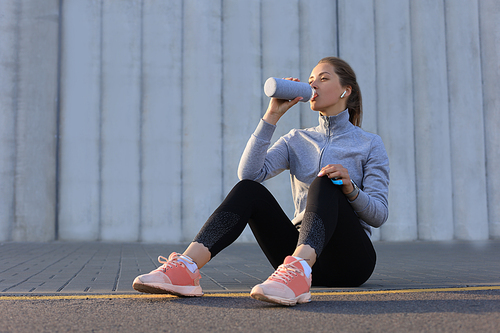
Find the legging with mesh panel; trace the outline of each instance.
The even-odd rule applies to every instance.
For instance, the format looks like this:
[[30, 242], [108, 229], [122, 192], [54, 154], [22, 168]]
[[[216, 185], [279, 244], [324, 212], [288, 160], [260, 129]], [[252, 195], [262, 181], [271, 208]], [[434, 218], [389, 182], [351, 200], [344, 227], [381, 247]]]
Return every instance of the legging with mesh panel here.
[[259, 245], [275, 270], [283, 262], [286, 256], [291, 255], [297, 246], [303, 244], [311, 245], [318, 256], [312, 270], [312, 286], [351, 287], [362, 285], [371, 275], [376, 264], [376, 254], [370, 239], [360, 224], [359, 220], [339, 186], [334, 185], [327, 177], [315, 178], [309, 189], [306, 210], [299, 231], [291, 222], [271, 193], [262, 185], [254, 181], [246, 180], [238, 182], [222, 203], [209, 218], [193, 241], [202, 244], [208, 248], [213, 258], [222, 250], [234, 242], [243, 231], [246, 225], [249, 225]]

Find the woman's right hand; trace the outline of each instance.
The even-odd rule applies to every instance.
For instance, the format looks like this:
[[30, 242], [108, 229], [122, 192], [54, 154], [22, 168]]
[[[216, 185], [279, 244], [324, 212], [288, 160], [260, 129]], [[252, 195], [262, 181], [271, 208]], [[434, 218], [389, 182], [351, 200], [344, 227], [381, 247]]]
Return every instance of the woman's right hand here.
[[[300, 96], [290, 101], [288, 100], [271, 98], [266, 112], [264, 116], [263, 115], [263, 120], [273, 125], [275, 125], [282, 116], [293, 106], [304, 98]], [[296, 78], [284, 78], [288, 80], [300, 82], [300, 80]]]

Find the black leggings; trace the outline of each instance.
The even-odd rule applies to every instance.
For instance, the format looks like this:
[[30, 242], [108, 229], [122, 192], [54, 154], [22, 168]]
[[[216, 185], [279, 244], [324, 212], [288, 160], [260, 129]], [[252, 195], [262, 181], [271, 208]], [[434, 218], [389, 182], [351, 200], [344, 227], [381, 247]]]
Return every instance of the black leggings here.
[[292, 254], [298, 245], [307, 244], [316, 250], [317, 258], [312, 271], [313, 276], [312, 285], [332, 287], [354, 287], [363, 284], [371, 275], [375, 267], [376, 254], [369, 237], [365, 232], [351, 206], [338, 186], [334, 185], [326, 176], [314, 180], [309, 189], [306, 211], [299, 231], [291, 222], [270, 192], [262, 184], [244, 179], [235, 186], [226, 198], [210, 217], [193, 241], [202, 244], [208, 248], [213, 258], [222, 250], [234, 242], [248, 224], [261, 248], [272, 265], [275, 269], [284, 262], [285, 257]]

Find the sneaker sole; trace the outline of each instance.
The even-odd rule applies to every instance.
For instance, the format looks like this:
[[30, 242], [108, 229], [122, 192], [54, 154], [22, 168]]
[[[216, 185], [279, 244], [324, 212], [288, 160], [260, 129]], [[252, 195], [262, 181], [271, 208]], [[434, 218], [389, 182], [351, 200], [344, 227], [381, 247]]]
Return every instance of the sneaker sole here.
[[184, 297], [190, 297], [203, 296], [201, 286], [175, 286], [168, 284], [145, 284], [140, 281], [134, 280], [132, 287], [137, 291], [146, 293], [155, 294], [169, 294]]
[[283, 298], [275, 296], [261, 294], [257, 293], [249, 295], [254, 299], [271, 303], [283, 305], [288, 306], [293, 306], [297, 304], [301, 304], [310, 302], [311, 300], [311, 296], [310, 292], [299, 295], [298, 297], [291, 299]]

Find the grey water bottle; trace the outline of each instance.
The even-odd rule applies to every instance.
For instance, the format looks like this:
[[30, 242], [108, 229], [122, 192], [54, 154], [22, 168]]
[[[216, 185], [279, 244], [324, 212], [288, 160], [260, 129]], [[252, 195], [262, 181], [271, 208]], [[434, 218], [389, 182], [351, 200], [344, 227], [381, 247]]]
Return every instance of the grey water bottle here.
[[307, 83], [288, 80], [271, 77], [266, 80], [264, 87], [264, 91], [267, 96], [279, 99], [292, 100], [299, 96], [303, 97], [302, 102], [307, 102], [315, 95], [315, 90]]

